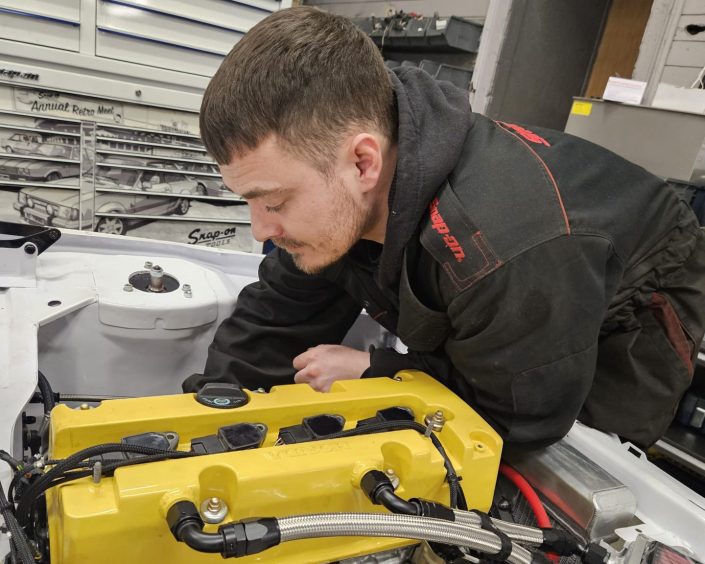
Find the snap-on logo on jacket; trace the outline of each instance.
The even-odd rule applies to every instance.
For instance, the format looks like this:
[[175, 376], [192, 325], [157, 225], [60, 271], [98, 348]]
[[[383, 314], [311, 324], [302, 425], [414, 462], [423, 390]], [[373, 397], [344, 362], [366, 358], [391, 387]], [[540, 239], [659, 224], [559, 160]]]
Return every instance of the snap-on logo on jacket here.
[[505, 127], [512, 130], [521, 136], [528, 141], [537, 144], [542, 144], [550, 148], [550, 145], [544, 138], [533, 132], [525, 128], [518, 125], [504, 122], [498, 122]]
[[462, 262], [465, 257], [465, 253], [462, 247], [455, 237], [450, 234], [450, 230], [443, 218], [438, 209], [439, 200], [436, 198], [430, 203], [430, 212], [431, 226], [439, 235], [443, 235], [444, 245], [450, 249], [458, 263]]

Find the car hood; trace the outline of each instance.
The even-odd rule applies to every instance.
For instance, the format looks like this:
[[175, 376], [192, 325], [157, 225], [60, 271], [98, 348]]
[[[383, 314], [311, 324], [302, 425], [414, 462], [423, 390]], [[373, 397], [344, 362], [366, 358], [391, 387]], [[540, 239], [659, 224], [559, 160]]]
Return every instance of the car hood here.
[[35, 168], [49, 164], [49, 165], [53, 165], [52, 161], [42, 160], [18, 159], [3, 159], [0, 163], [0, 170], [5, 167], [28, 168]]
[[21, 189], [21, 192], [29, 196], [27, 197], [40, 199], [47, 202], [67, 206], [72, 206], [78, 204], [80, 192], [71, 190], [64, 190], [48, 188], [37, 188], [30, 187]]

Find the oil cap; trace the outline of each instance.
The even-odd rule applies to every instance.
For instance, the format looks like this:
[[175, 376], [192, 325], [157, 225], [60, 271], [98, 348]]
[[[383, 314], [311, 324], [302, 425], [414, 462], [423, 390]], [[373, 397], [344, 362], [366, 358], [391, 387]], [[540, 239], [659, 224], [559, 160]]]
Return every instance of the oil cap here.
[[209, 407], [223, 409], [230, 409], [240, 407], [248, 403], [249, 399], [242, 387], [237, 384], [227, 383], [208, 383], [202, 387], [196, 396], [198, 402]]

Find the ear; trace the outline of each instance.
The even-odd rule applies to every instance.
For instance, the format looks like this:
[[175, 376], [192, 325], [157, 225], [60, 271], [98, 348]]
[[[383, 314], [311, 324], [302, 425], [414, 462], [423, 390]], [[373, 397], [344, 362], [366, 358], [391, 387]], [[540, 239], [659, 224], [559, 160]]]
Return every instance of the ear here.
[[356, 168], [356, 177], [363, 192], [371, 191], [377, 184], [382, 173], [383, 162], [382, 147], [379, 140], [375, 135], [368, 133], [360, 133], [354, 136], [349, 147], [349, 156]]

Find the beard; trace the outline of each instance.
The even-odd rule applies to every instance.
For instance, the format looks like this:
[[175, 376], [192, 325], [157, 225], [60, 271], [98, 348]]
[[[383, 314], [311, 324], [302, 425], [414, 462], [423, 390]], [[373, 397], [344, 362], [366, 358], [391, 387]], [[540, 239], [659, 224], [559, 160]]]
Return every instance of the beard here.
[[[318, 217], [314, 220], [319, 223], [321, 227], [314, 241], [308, 243], [300, 240], [285, 238], [273, 240], [274, 244], [290, 254], [297, 268], [307, 274], [317, 274], [338, 261], [351, 249], [374, 224], [377, 216], [372, 209], [368, 209], [355, 200], [347, 189], [342, 179], [336, 177], [329, 182], [327, 188], [331, 190], [333, 194], [330, 205], [324, 217]], [[305, 249], [309, 251], [308, 256], [303, 253], [296, 253], [297, 249]]]

